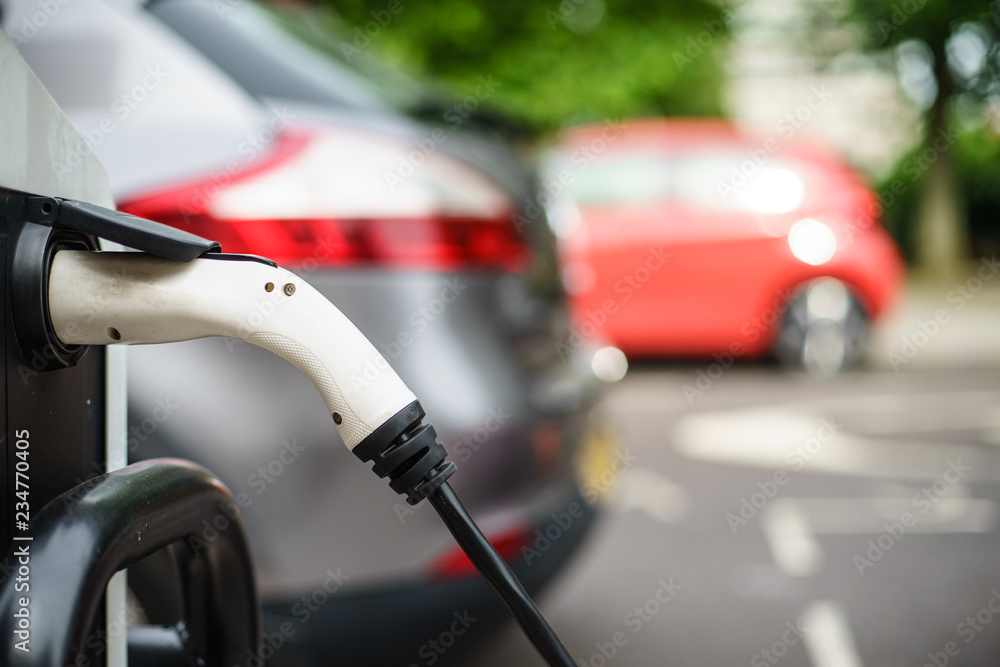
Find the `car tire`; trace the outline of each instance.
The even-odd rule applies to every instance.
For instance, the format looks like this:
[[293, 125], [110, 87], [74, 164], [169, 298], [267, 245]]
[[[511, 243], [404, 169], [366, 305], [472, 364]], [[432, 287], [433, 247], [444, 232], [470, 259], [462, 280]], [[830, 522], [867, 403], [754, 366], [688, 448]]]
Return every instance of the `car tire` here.
[[824, 276], [799, 287], [784, 315], [774, 348], [777, 359], [787, 367], [801, 369], [816, 377], [831, 377], [862, 362], [866, 355], [869, 330], [869, 319], [861, 303], [851, 289], [840, 280]]

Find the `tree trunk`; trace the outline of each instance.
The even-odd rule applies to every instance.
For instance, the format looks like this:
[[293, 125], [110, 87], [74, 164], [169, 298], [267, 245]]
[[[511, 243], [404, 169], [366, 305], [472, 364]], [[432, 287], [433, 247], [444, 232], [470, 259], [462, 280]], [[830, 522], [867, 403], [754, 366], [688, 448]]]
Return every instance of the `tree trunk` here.
[[947, 108], [953, 89], [943, 44], [934, 49], [934, 70], [938, 85], [938, 94], [929, 114], [924, 156], [931, 164], [923, 179], [923, 187], [918, 207], [915, 252], [918, 271], [930, 278], [951, 278], [960, 272], [968, 256], [968, 243], [967, 224], [956, 184], [954, 162], [950, 153], [953, 143], [945, 138], [948, 130]]

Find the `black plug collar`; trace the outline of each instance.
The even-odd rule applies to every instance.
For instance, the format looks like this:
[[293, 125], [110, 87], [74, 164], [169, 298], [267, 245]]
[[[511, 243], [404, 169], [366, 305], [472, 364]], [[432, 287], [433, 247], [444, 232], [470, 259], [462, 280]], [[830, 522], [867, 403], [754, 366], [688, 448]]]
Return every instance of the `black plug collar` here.
[[456, 470], [455, 464], [446, 460], [447, 452], [437, 440], [437, 434], [432, 426], [420, 424], [426, 414], [418, 401], [414, 401], [379, 427], [353, 449], [354, 454], [364, 462], [374, 461], [373, 471], [381, 478], [390, 477], [390, 487], [399, 494], [406, 494], [409, 505], [415, 505], [439, 488]]

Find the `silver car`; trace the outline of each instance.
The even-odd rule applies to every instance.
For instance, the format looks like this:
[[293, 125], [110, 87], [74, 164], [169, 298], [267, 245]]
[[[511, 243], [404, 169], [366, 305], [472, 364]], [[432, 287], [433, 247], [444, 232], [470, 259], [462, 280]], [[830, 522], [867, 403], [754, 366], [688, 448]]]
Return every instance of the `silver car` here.
[[[107, 168], [120, 208], [220, 241], [225, 251], [266, 255], [306, 277], [364, 331], [420, 399], [459, 468], [453, 482], [485, 531], [531, 591], [559, 572], [592, 521], [597, 488], [585, 486], [607, 458], [610, 441], [592, 411], [598, 388], [589, 345], [565, 355], [566, 323], [545, 216], [533, 178], [510, 147], [517, 126], [480, 110], [491, 94], [489, 77], [466, 99], [439, 98], [386, 70], [337, 58], [337, 42], [324, 44], [316, 15], [279, 14], [242, 0], [160, 0], [147, 5], [127, 0], [2, 0], [3, 28], [87, 141], [78, 151], [95, 153]], [[195, 459], [219, 475], [236, 495], [250, 531], [264, 602], [267, 655], [261, 656], [273, 664], [373, 664], [432, 664], [443, 657], [439, 638], [463, 618], [450, 660], [486, 637], [502, 618], [502, 611], [432, 511], [411, 507], [372, 477], [342, 446], [313, 386], [284, 360], [253, 346], [216, 339], [130, 350], [128, 363], [130, 431], [128, 445], [133, 459], [167, 455]], [[130, 569], [130, 584], [152, 622], [175, 622], [181, 604], [170, 593], [171, 560], [166, 553]]]

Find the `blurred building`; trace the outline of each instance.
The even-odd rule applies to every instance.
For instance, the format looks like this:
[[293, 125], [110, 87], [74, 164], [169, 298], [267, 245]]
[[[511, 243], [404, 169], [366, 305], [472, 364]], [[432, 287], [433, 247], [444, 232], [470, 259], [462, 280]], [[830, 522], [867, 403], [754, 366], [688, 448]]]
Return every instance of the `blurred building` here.
[[781, 140], [800, 133], [816, 137], [840, 150], [848, 159], [877, 179], [886, 175], [903, 152], [916, 146], [920, 139], [919, 111], [900, 88], [890, 54], [875, 57], [861, 52], [860, 29], [847, 20], [847, 0], [736, 0], [736, 8], [729, 22], [733, 38], [727, 59], [728, 83], [723, 97], [729, 113], [738, 123], [754, 127]]

